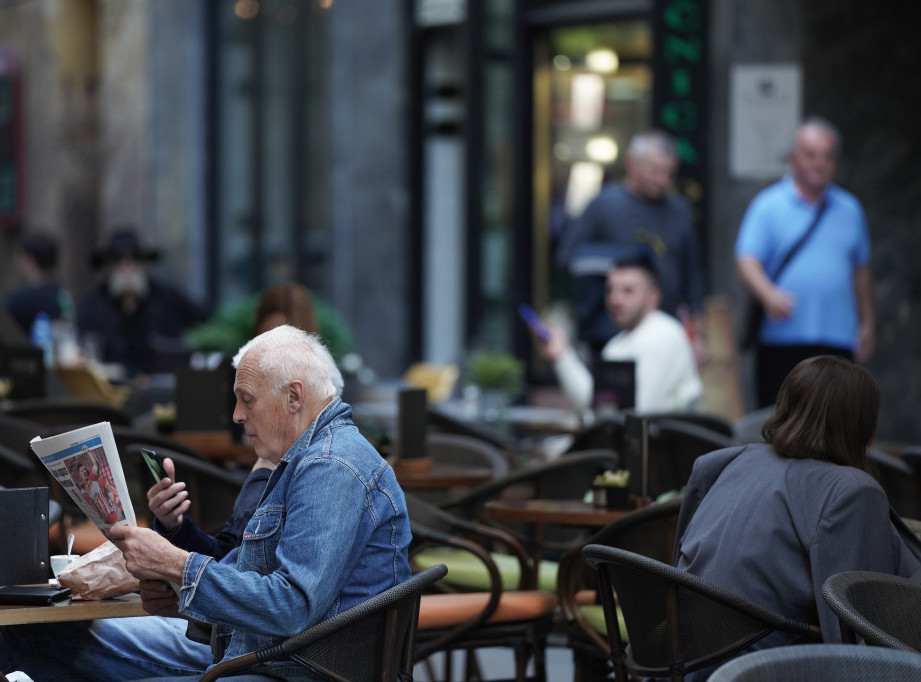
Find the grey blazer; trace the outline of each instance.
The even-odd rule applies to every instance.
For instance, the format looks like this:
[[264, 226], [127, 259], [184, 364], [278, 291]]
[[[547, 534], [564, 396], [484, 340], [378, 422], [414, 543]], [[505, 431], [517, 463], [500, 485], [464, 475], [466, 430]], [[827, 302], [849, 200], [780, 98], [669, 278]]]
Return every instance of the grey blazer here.
[[[921, 567], [921, 543], [891, 509], [882, 487], [868, 474], [855, 468], [812, 459], [780, 458], [768, 444], [752, 444], [715, 451], [696, 460], [684, 497], [677, 527], [675, 560], [678, 567], [712, 581], [787, 616], [820, 625], [825, 642], [840, 642], [839, 621], [821, 597], [821, 586], [827, 577], [846, 570], [877, 571], [909, 577]], [[775, 632], [753, 648], [766, 648], [788, 643], [793, 636]]]

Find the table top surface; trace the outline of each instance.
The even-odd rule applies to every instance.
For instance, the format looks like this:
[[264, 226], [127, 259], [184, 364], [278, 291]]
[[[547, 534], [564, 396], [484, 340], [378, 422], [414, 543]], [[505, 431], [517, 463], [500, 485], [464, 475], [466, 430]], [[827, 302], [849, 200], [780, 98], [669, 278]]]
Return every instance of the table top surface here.
[[490, 501], [485, 504], [485, 513], [492, 518], [509, 521], [513, 521], [594, 527], [602, 527], [629, 514], [636, 510], [636, 500], [632, 508], [624, 509], [610, 509], [596, 506], [579, 500], [529, 499], [525, 500], [498, 500]]
[[136, 593], [105, 600], [89, 600], [71, 599], [48, 605], [37, 606], [33, 605], [0, 605], [0, 626], [22, 624], [56, 622], [63, 622], [148, 615], [142, 608], [140, 596]]
[[403, 488], [410, 489], [444, 489], [458, 487], [472, 487], [490, 480], [493, 476], [493, 471], [488, 467], [474, 466], [433, 461], [430, 467], [423, 469], [404, 469], [397, 463], [394, 469], [398, 481]]

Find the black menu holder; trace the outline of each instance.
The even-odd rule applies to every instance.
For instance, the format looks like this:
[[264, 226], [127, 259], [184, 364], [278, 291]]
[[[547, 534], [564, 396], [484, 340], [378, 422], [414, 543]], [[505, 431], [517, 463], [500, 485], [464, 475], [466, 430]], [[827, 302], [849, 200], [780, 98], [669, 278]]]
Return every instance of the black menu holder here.
[[396, 442], [398, 459], [425, 458], [425, 448], [428, 418], [427, 393], [425, 389], [404, 389], [399, 391], [398, 398], [398, 417]]
[[593, 408], [597, 411], [603, 411], [607, 409], [619, 411], [635, 408], [636, 380], [636, 363], [632, 360], [598, 360], [595, 364], [593, 374], [594, 391], [593, 400]]
[[14, 585], [46, 583], [50, 577], [48, 540], [49, 526], [49, 500], [47, 487], [26, 488], [0, 488], [0, 547], [3, 551], [3, 559], [0, 563], [0, 585]]
[[228, 359], [212, 369], [196, 369], [189, 367], [184, 367], [176, 371], [176, 416], [175, 429], [181, 431], [230, 431], [236, 434], [236, 426], [233, 422], [233, 413], [235, 405], [233, 390], [235, 373]]
[[46, 374], [43, 350], [39, 348], [26, 345], [8, 345], [0, 347], [0, 377], [12, 380], [11, 392], [7, 397], [12, 400], [25, 400], [46, 397]]
[[630, 493], [644, 500], [650, 495], [649, 429], [649, 420], [634, 414], [626, 414], [624, 425], [624, 466], [630, 473], [629, 485]]

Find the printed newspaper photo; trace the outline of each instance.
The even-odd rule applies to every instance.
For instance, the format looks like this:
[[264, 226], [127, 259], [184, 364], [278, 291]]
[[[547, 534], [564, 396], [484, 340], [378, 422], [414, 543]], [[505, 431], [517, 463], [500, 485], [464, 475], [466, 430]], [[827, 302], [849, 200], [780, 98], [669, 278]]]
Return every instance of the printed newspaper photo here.
[[102, 530], [115, 525], [136, 525], [136, 520], [121, 462], [116, 448], [110, 422], [102, 422], [45, 438], [36, 437], [29, 444], [42, 462], [82, 511]]

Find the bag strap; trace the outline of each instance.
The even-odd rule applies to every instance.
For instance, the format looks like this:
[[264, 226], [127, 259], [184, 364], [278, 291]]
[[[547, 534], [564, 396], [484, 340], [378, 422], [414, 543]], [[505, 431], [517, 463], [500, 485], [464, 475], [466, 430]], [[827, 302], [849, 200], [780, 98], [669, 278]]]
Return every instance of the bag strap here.
[[814, 232], [821, 218], [827, 205], [827, 191], [816, 209], [811, 222], [805, 232], [787, 253], [772, 277], [772, 281], [776, 282], [781, 273]]

